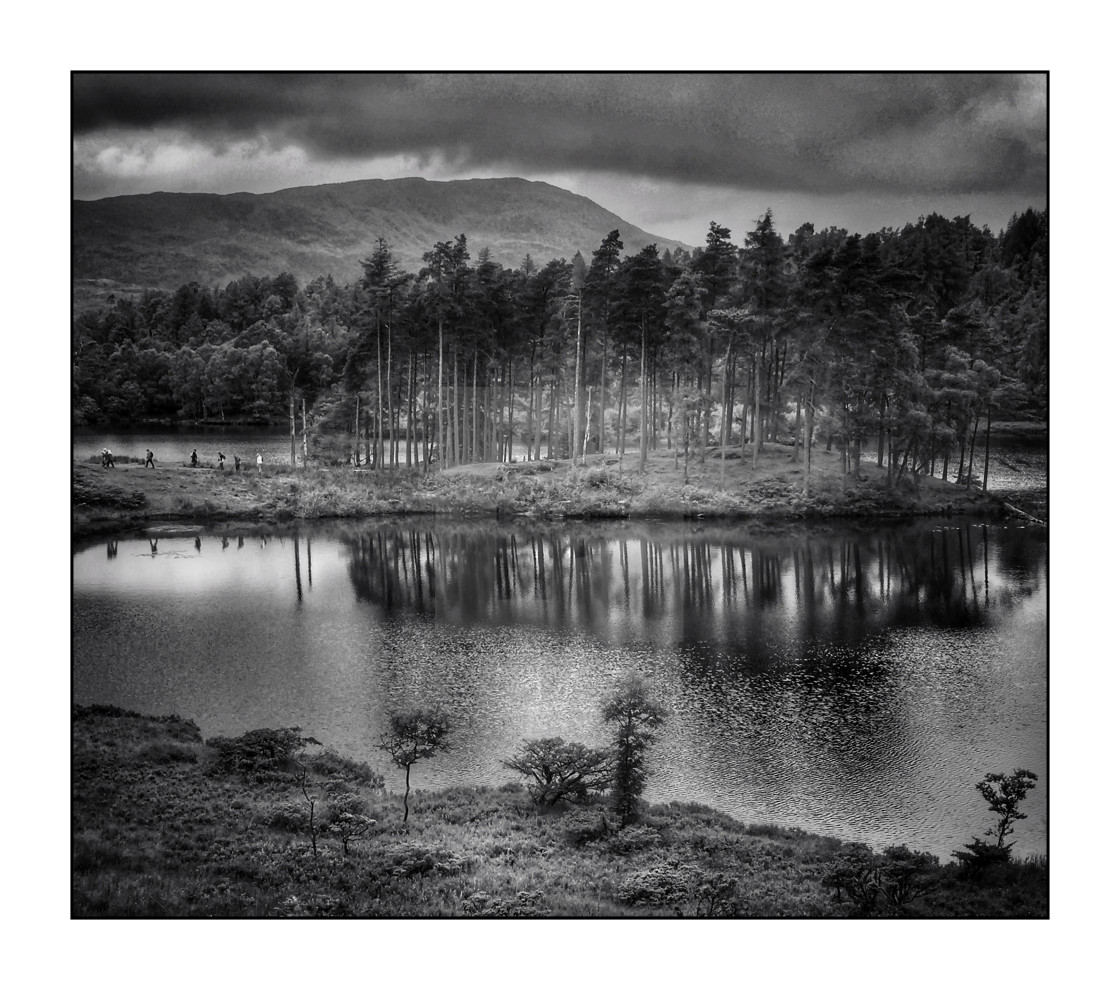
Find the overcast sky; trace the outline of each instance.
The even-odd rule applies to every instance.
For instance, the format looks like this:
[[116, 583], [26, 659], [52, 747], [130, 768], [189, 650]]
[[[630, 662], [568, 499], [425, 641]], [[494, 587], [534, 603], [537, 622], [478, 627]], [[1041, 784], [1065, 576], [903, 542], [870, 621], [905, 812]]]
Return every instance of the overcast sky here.
[[701, 244], [711, 219], [730, 227], [737, 241], [769, 205], [783, 234], [807, 221], [865, 232], [912, 221], [924, 214], [964, 215], [998, 232], [1014, 211], [1047, 206], [1047, 80], [1043, 74], [296, 74], [77, 74], [73, 75], [73, 182], [79, 199], [153, 191], [258, 192], [329, 182], [419, 175], [431, 179], [508, 176], [540, 179], [584, 195], [649, 232]]

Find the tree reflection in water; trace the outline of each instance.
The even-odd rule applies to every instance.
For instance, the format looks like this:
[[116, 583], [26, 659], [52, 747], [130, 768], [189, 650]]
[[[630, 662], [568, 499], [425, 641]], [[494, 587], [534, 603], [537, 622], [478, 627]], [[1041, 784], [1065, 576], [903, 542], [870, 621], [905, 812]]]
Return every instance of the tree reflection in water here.
[[[633, 524], [500, 525], [482, 522], [420, 524], [394, 521], [353, 529], [340, 534], [350, 553], [349, 572], [357, 597], [386, 613], [423, 613], [454, 624], [494, 623], [584, 629], [609, 642], [636, 641], [660, 644], [701, 641], [749, 660], [775, 640], [855, 643], [877, 629], [904, 626], [970, 627], [988, 622], [988, 607], [1034, 593], [1040, 587], [1039, 554], [1022, 546], [1045, 539], [1044, 531], [963, 523], [926, 522], [876, 528], [785, 528], [775, 533], [752, 527]], [[1016, 562], [1009, 571], [1000, 566], [1003, 559]]]

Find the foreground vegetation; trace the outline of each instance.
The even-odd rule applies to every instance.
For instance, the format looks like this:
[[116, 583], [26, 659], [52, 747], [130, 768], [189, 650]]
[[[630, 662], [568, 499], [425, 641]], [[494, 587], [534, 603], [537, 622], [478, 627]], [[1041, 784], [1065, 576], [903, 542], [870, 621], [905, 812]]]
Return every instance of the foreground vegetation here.
[[262, 730], [234, 739], [203, 740], [195, 724], [173, 716], [147, 717], [104, 706], [78, 707], [73, 712], [72, 913], [75, 917], [290, 917], [321, 916], [598, 917], [653, 916], [834, 917], [865, 916], [1046, 917], [1049, 911], [1047, 862], [1006, 860], [977, 873], [901, 848], [878, 853], [831, 838], [764, 825], [748, 825], [697, 804], [636, 805], [632, 822], [622, 823], [612, 802], [588, 796], [572, 804], [539, 802], [515, 779], [497, 788], [456, 787], [437, 792], [412, 790], [408, 823], [402, 822], [401, 801], [368, 766], [337, 756], [294, 729]]
[[799, 519], [999, 512], [1000, 504], [986, 493], [929, 477], [885, 489], [875, 465], [866, 465], [860, 477], [843, 473], [840, 454], [816, 453], [812, 493], [804, 495], [792, 448], [770, 446], [753, 466], [737, 458], [692, 466], [687, 474], [669, 451], [648, 457], [644, 474], [636, 471], [636, 455], [627, 460], [590, 457], [585, 467], [559, 461], [466, 465], [441, 472], [374, 472], [363, 469], [266, 467], [264, 472], [220, 470], [205, 461], [200, 468], [159, 464], [154, 470], [120, 458], [114, 471], [94, 463], [74, 465], [72, 480], [73, 525], [75, 534], [130, 527], [157, 520], [213, 521], [354, 518], [401, 513], [518, 516], [534, 518], [731, 518], [750, 517]]

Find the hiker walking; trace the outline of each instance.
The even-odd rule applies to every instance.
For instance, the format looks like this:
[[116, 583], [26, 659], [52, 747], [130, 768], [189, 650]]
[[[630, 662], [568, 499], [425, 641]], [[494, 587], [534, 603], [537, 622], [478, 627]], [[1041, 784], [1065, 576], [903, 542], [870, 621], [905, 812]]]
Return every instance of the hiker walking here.
[[146, 458], [144, 464], [144, 468], [151, 467], [154, 469], [154, 455], [152, 449], [146, 449]]
[[192, 449], [190, 460], [192, 468], [197, 467], [198, 463], [197, 449]]
[[225, 454], [218, 450], [218, 461], [220, 470], [224, 470]]
[[234, 455], [235, 472], [240, 472], [241, 466], [241, 459], [239, 455]]
[[108, 468], [115, 468], [115, 464], [111, 450], [106, 447], [103, 451], [103, 465]]
[[263, 474], [263, 458], [262, 454], [258, 451], [256, 455], [256, 462], [258, 470], [258, 474]]

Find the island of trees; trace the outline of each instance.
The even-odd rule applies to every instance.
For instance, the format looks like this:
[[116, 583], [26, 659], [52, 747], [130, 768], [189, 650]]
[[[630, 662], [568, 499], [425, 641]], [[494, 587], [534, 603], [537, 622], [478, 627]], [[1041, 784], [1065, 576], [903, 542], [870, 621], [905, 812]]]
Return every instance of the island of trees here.
[[368, 467], [424, 470], [477, 462], [635, 455], [641, 471], [651, 450], [670, 450], [687, 463], [731, 452], [754, 459], [765, 442], [796, 444], [808, 478], [814, 444], [840, 452], [845, 472], [874, 461], [890, 486], [910, 472], [983, 485], [986, 432], [994, 419], [1046, 418], [1048, 374], [1048, 214], [1027, 209], [996, 235], [964, 218], [929, 217], [864, 236], [805, 224], [783, 241], [768, 210], [737, 245], [728, 228], [711, 222], [704, 245], [690, 254], [649, 245], [628, 256], [616, 230], [591, 255], [538, 263], [528, 254], [516, 270], [503, 269], [483, 247], [473, 259], [465, 234], [433, 245], [418, 273], [403, 270], [386, 239], [378, 236], [354, 281], [342, 286], [326, 275], [301, 287], [291, 274], [243, 277], [222, 287], [191, 284], [111, 298], [105, 307], [76, 315], [73, 330], [72, 405], [75, 425], [144, 421], [289, 422], [292, 464], [346, 459]]

